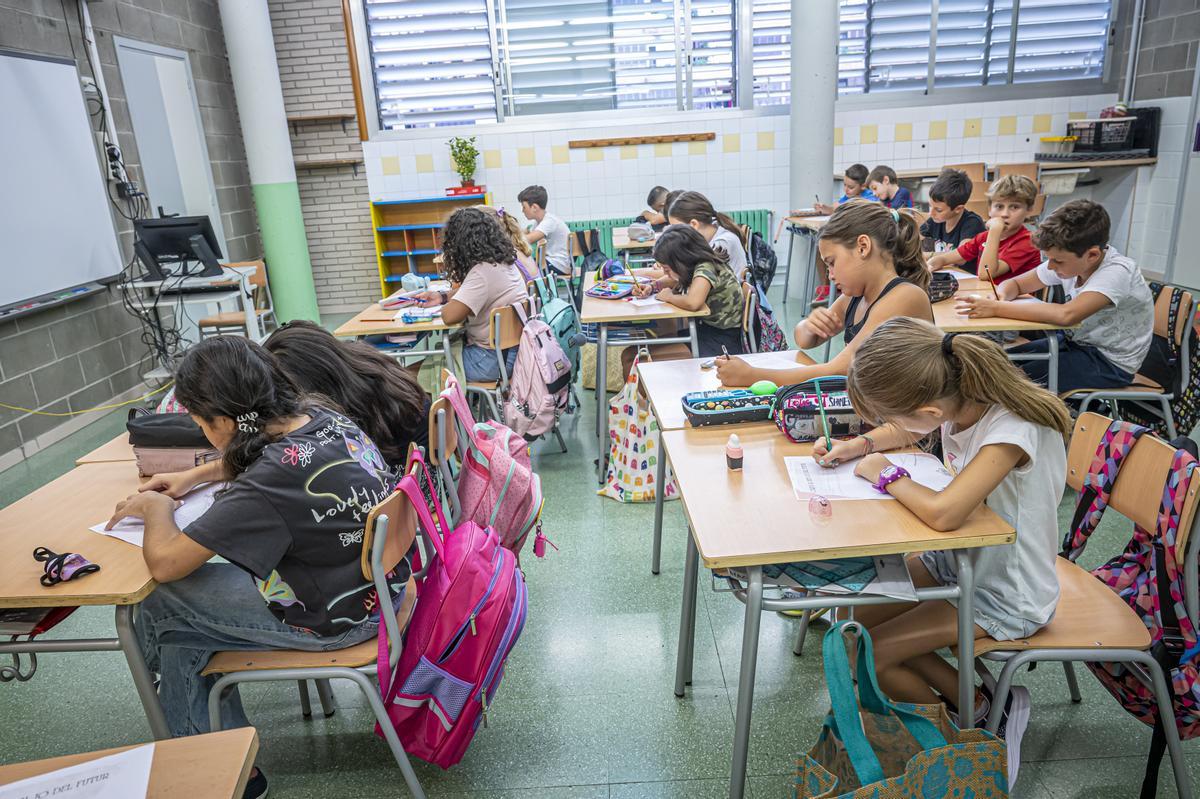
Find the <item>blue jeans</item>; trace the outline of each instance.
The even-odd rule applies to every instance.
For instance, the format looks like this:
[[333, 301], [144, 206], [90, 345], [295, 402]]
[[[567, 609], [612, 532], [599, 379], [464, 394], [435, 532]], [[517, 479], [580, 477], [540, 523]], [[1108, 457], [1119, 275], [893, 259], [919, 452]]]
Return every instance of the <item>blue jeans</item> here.
[[[463, 348], [462, 357], [466, 380], [470, 382], [487, 382], [498, 381], [500, 378], [495, 351], [475, 344], [466, 344]], [[519, 347], [514, 346], [504, 351], [507, 376], [511, 376]]]
[[[1058, 389], [1060, 393], [1080, 388], [1120, 388], [1128, 386], [1132, 381], [1134, 375], [1121, 369], [1110, 361], [1094, 346], [1072, 342], [1060, 331], [1053, 331], [1047, 334], [1057, 336], [1059, 344], [1058, 371]], [[1016, 361], [1017, 365], [1036, 383], [1046, 386], [1050, 362], [1046, 360], [1034, 361]], [[1041, 339], [1006, 349], [1009, 354], [1048, 352], [1049, 339]]]
[[[141, 604], [135, 625], [139, 643], [149, 669], [162, 675], [158, 694], [172, 735], [180, 736], [209, 732], [208, 694], [217, 677], [200, 675], [215, 651], [230, 650], [295, 649], [317, 651], [345, 648], [375, 637], [378, 629], [377, 617], [336, 636], [325, 638], [287, 625], [273, 616], [248, 573], [233, 564], [207, 563], [182, 580], [158, 586]], [[222, 700], [222, 724], [224, 729], [249, 726], [236, 687]]]

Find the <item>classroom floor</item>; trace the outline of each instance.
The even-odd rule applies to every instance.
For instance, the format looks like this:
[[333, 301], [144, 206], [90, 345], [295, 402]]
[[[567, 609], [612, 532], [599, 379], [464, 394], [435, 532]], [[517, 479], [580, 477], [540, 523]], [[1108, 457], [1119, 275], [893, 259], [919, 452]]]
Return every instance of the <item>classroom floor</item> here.
[[[547, 499], [543, 527], [559, 549], [540, 561], [527, 550], [530, 620], [510, 658], [498, 699], [462, 763], [447, 772], [419, 763], [416, 770], [430, 798], [565, 799], [677, 797], [699, 799], [726, 796], [744, 607], [728, 595], [712, 593], [706, 573], [701, 574], [693, 687], [683, 700], [672, 695], [686, 525], [677, 502], [667, 505], [662, 574], [649, 574], [653, 505], [624, 506], [595, 496], [592, 393], [583, 392], [584, 409], [563, 425], [570, 452], [560, 455], [553, 443], [535, 445], [535, 461]], [[1132, 797], [1138, 794], [1150, 731], [1124, 712], [1085, 669], [1079, 669], [1083, 704], [1071, 704], [1060, 667], [1044, 664], [1019, 678], [1032, 692], [1034, 707], [1024, 742], [1021, 774], [1012, 796], [1039, 799], [1079, 797]], [[334, 684], [338, 710], [331, 719], [302, 720], [294, 683], [243, 687], [246, 708], [262, 739], [258, 762], [270, 778], [273, 797], [294, 799], [409, 795], [387, 749], [372, 733], [373, 718], [353, 686]], [[0, 685], [0, 763], [25, 760], [145, 741], [150, 735], [120, 654], [45, 655], [32, 682]], [[823, 625], [815, 625], [803, 658], [791, 654], [796, 621], [768, 613], [763, 619], [750, 755], [749, 797], [787, 798], [796, 755], [814, 744], [828, 702], [818, 656]], [[71, 468], [74, 458], [115, 435], [123, 426], [123, 414], [117, 411], [0, 476], [0, 507]], [[1130, 525], [1112, 512], [1095, 535], [1082, 562], [1089, 567], [1122, 548]], [[111, 609], [82, 609], [57, 629], [55, 636], [113, 635]], [[1193, 780], [1200, 786], [1200, 740], [1185, 744]], [[1159, 796], [1176, 796], [1169, 763], [1164, 759]], [[1068, 522], [1073, 502], [1068, 495], [1060, 509], [1060, 524]], [[30, 531], [30, 548], [37, 545], [37, 531]]]

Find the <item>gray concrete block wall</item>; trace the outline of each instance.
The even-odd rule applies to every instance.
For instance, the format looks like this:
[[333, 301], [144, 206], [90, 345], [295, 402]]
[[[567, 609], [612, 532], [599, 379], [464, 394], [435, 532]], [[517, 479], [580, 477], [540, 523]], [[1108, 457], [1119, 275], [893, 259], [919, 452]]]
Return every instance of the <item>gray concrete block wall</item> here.
[[[1200, 43], [1200, 0], [1145, 0], [1142, 33], [1134, 89], [1135, 101], [1144, 103], [1168, 97], [1189, 96], [1192, 90], [1193, 77]], [[1117, 23], [1117, 31], [1110, 63], [1114, 79], [1123, 95], [1134, 3], [1129, 0], [1121, 3]]]
[[[370, 201], [365, 171], [360, 165], [356, 176], [350, 165], [298, 170], [297, 175], [319, 307], [323, 313], [358, 311], [379, 297], [378, 277], [370, 215]], [[354, 114], [354, 101], [340, 0], [268, 0], [285, 106], [289, 117], [325, 114]], [[339, 122], [305, 123], [292, 126], [292, 151], [297, 160], [363, 158], [356, 119], [349, 119], [344, 130]]]
[[[145, 186], [112, 38], [116, 35], [188, 51], [227, 239], [227, 256], [234, 261], [257, 257], [261, 251], [248, 174], [216, 0], [94, 0], [88, 3], [117, 133], [132, 179]], [[0, 325], [0, 402], [50, 412], [76, 411], [102, 404], [139, 384], [148, 364], [139, 321], [125, 312], [115, 288], [104, 293]], [[82, 76], [91, 75], [80, 33], [74, 0], [0, 0], [0, 48], [74, 59]], [[64, 422], [64, 418], [23, 414], [0, 408], [0, 461], [9, 462], [13, 453]], [[132, 250], [131, 225], [114, 213], [114, 222], [123, 256], [129, 257]]]

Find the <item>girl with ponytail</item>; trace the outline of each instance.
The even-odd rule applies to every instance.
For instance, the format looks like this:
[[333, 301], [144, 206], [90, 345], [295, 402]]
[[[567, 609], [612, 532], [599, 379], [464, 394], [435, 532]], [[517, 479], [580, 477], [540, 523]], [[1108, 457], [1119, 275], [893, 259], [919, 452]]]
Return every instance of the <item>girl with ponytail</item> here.
[[747, 253], [741, 239], [741, 229], [731, 217], [715, 210], [711, 203], [703, 194], [693, 191], [685, 191], [678, 195], [666, 210], [669, 224], [686, 224], [699, 232], [714, 250], [720, 249], [727, 255], [726, 259], [740, 281], [748, 265]]
[[[176, 394], [214, 447], [222, 452], [222, 460], [180, 473], [154, 476], [115, 510], [109, 526], [128, 516], [144, 520], [143, 555], [151, 576], [161, 585], [143, 601], [135, 630], [150, 669], [161, 674], [160, 698], [174, 736], [208, 732], [207, 698], [212, 679], [199, 676], [212, 652], [233, 649], [337, 649], [375, 637], [378, 627], [377, 597], [361, 572], [364, 525], [369, 510], [392, 492], [397, 481], [370, 438], [325, 400], [301, 394], [267, 350], [243, 337], [214, 337], [192, 346], [176, 370]], [[201, 483], [228, 482], [205, 513], [181, 529], [175, 521], [176, 501]], [[248, 726], [235, 688], [222, 704], [227, 726]], [[409, 565], [403, 561], [389, 581], [398, 595], [409, 578]], [[256, 773], [250, 780], [265, 789], [265, 778]], [[218, 554], [229, 563], [209, 563]]]
[[[835, 442], [831, 450], [818, 441], [812, 455], [826, 468], [859, 458], [854, 473], [897, 499], [928, 526], [940, 531], [958, 530], [984, 503], [1017, 530], [1015, 543], [973, 550], [975, 636], [1007, 640], [1027, 638], [1051, 620], [1060, 594], [1055, 565], [1058, 548], [1057, 510], [1066, 477], [1066, 441], [1072, 422], [1063, 403], [1016, 368], [997, 344], [980, 336], [944, 334], [930, 323], [900, 317], [881, 324], [856, 351], [848, 377], [850, 396], [857, 413], [881, 426], [852, 440]], [[857, 608], [856, 618], [868, 627], [875, 642], [879, 686], [894, 700], [912, 702], [940, 702], [956, 695], [958, 673], [935, 652], [957, 641], [957, 614], [948, 601]], [[938, 429], [951, 482], [940, 492], [921, 486], [881, 453], [904, 447]], [[921, 587], [958, 583], [955, 554], [936, 550], [909, 557], [908, 564], [914, 583]], [[961, 726], [973, 726], [987, 706], [987, 696], [979, 694], [974, 718], [962, 718]], [[1014, 688], [1014, 706], [1029, 698]], [[1009, 741], [1019, 731], [1008, 729]]]
[[910, 212], [891, 210], [877, 203], [853, 199], [837, 208], [821, 231], [818, 243], [820, 258], [841, 295], [830, 307], [817, 307], [795, 327], [794, 338], [800, 350], [816, 348], [841, 332], [845, 347], [828, 363], [816, 364], [802, 352], [796, 353], [797, 367], [783, 369], [754, 367], [741, 358], [718, 358], [716, 364], [722, 384], [729, 387], [746, 386], [763, 379], [783, 385], [829, 375], [846, 375], [856, 348], [881, 324], [895, 317], [914, 317], [933, 322], [932, 308], [926, 291], [930, 277], [921, 252], [919, 226]]

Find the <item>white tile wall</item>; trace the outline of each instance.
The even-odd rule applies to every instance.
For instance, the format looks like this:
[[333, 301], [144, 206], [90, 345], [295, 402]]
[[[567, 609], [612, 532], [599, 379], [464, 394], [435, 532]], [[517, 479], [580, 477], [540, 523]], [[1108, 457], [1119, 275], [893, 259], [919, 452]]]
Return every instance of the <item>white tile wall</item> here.
[[1130, 235], [1129, 254], [1136, 259], [1145, 271], [1157, 274], [1165, 273], [1177, 191], [1181, 158], [1185, 148], [1190, 147], [1190, 126], [1187, 119], [1190, 97], [1175, 97], [1154, 101], [1163, 108], [1158, 155], [1159, 161], [1154, 167], [1137, 170]]

